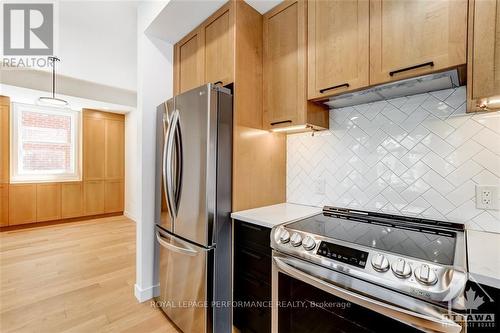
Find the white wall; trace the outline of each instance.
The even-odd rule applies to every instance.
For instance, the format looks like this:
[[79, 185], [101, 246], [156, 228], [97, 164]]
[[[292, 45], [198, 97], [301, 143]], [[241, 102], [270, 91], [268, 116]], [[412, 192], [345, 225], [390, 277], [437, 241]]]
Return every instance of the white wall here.
[[154, 271], [155, 267], [154, 213], [155, 165], [156, 133], [156, 107], [163, 102], [171, 97], [173, 93], [173, 46], [154, 37], [147, 36], [144, 31], [162, 7], [157, 1], [139, 4], [138, 13], [138, 29], [137, 33], [138, 43], [138, 83], [137, 87], [138, 101], [137, 105], [138, 161], [138, 186], [140, 212], [137, 222], [136, 245], [137, 267], [135, 294], [139, 301], [144, 301], [152, 297], [155, 293], [158, 282]]
[[[330, 130], [317, 133], [313, 138], [310, 134], [288, 135], [287, 140], [287, 202], [321, 206], [329, 205], [384, 212], [392, 214], [415, 216], [446, 221], [465, 223], [468, 229], [500, 233], [500, 210], [477, 209], [475, 203], [475, 185], [500, 185], [500, 112], [466, 114], [466, 90], [465, 86], [455, 89], [450, 89], [384, 101], [330, 110]], [[317, 193], [318, 184], [324, 183], [324, 193]]]
[[63, 75], [111, 86], [135, 91], [137, 83], [136, 63], [137, 59], [137, 3], [133, 1], [59, 1], [59, 55], [61, 62], [58, 66], [58, 72]]

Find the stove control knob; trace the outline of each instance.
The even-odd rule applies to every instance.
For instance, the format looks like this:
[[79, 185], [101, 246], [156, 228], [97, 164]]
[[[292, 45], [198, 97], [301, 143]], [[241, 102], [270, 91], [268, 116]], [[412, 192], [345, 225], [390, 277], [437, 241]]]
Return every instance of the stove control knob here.
[[306, 236], [302, 242], [303, 247], [308, 251], [313, 250], [315, 248], [316, 244], [313, 238], [309, 236]]
[[295, 247], [296, 247], [300, 246], [302, 242], [302, 238], [300, 234], [296, 233], [293, 233], [290, 239], [291, 240], [291, 244]]
[[404, 259], [400, 258], [399, 258], [394, 262], [392, 264], [392, 270], [395, 275], [400, 278], [407, 278], [411, 275], [412, 271], [410, 266]]
[[280, 241], [283, 245], [284, 244], [288, 243], [290, 239], [290, 235], [288, 231], [286, 230], [282, 230], [280, 234]]
[[371, 262], [372, 265], [375, 270], [381, 272], [386, 272], [389, 268], [389, 262], [385, 256], [383, 254], [377, 253], [372, 257]]
[[418, 267], [415, 271], [415, 276], [419, 282], [425, 285], [434, 285], [437, 281], [437, 277], [435, 272], [426, 264], [422, 264], [422, 265]]

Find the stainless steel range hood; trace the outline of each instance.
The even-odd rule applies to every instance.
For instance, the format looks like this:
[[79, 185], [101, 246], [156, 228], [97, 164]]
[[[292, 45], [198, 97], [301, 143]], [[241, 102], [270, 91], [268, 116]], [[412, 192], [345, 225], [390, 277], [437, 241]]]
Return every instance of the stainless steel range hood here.
[[400, 97], [424, 93], [432, 91], [454, 88], [459, 86], [459, 78], [457, 69], [453, 69], [445, 72], [435, 73], [380, 85], [363, 90], [330, 97], [328, 101], [324, 102], [329, 108], [339, 108], [395, 98]]

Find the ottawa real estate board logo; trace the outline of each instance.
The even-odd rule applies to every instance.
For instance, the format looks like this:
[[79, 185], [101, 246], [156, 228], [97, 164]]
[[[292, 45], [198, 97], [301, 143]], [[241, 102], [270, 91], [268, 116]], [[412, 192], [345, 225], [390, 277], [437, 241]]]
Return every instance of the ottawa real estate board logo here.
[[3, 67], [46, 67], [47, 57], [54, 54], [54, 3], [3, 3], [3, 15], [2, 19], [3, 23], [3, 56], [2, 63]]

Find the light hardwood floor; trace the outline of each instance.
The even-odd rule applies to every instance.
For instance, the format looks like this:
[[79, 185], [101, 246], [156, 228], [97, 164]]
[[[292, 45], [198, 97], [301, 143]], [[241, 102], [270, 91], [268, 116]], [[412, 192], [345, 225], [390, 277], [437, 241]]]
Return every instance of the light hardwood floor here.
[[0, 232], [0, 332], [142, 332], [178, 332], [159, 309], [154, 309], [148, 301], [139, 305], [133, 294], [135, 279], [135, 223], [122, 216], [63, 224]]

